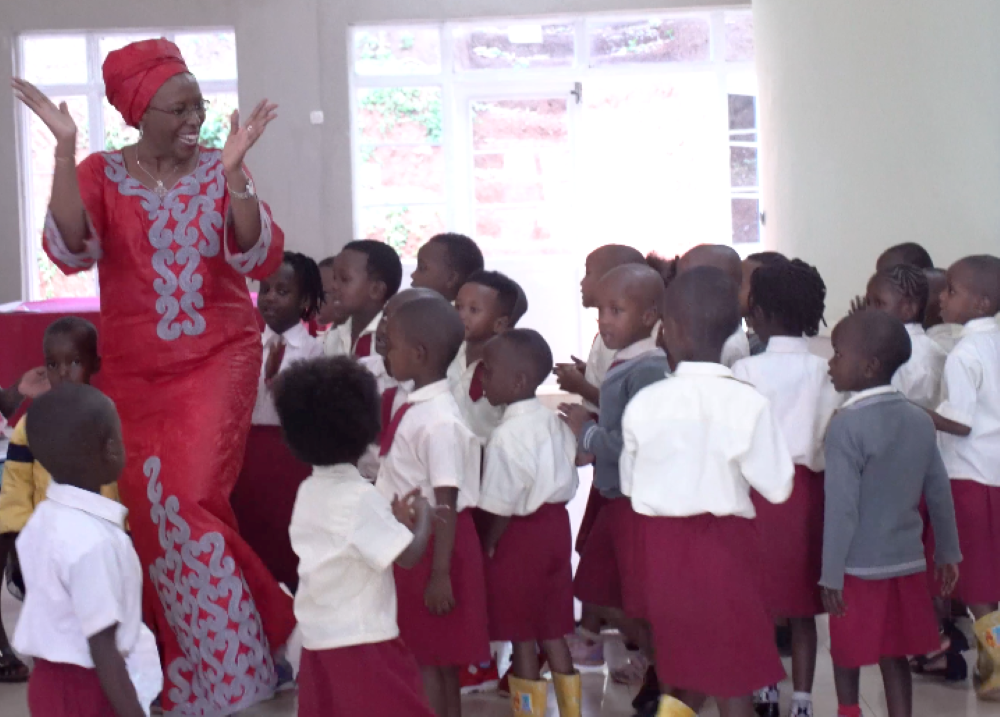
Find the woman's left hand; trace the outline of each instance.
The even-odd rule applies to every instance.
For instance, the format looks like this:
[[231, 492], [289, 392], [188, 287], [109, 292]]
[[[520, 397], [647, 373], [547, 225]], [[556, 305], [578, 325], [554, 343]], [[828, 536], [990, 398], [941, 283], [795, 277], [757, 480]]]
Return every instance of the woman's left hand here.
[[249, 150], [263, 134], [267, 125], [277, 117], [276, 112], [278, 105], [269, 103], [265, 98], [254, 109], [245, 123], [241, 125], [239, 110], [232, 112], [230, 132], [222, 151], [222, 163], [227, 175], [241, 170], [246, 155]]

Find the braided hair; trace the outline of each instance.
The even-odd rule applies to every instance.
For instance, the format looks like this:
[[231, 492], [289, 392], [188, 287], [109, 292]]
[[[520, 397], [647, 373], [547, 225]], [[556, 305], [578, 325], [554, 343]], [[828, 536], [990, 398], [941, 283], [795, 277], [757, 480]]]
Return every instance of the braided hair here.
[[918, 309], [918, 314], [915, 320], [922, 324], [925, 318], [929, 297], [929, 281], [924, 271], [916, 266], [908, 264], [899, 264], [878, 272], [875, 277], [877, 280], [884, 281], [895, 291], [905, 298], [913, 301]]
[[825, 283], [816, 268], [798, 259], [788, 261], [766, 264], [755, 270], [751, 278], [750, 306], [761, 310], [765, 316], [778, 320], [789, 335], [813, 337], [818, 334], [820, 325], [824, 320], [826, 289]]
[[308, 300], [307, 308], [303, 312], [301, 317], [303, 321], [308, 321], [317, 315], [323, 302], [324, 293], [320, 271], [316, 262], [310, 257], [300, 253], [285, 251], [283, 257], [283, 263], [289, 265], [294, 271], [301, 295]]

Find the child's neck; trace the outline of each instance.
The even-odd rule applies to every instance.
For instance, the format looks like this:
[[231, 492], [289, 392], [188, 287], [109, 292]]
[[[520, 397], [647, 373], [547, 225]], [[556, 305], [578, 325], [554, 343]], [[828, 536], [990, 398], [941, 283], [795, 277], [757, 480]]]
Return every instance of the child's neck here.
[[351, 335], [352, 343], [358, 340], [360, 336], [382, 309], [382, 306], [369, 306], [351, 314]]
[[511, 406], [528, 401], [533, 400], [537, 398], [537, 388], [529, 392], [525, 392], [513, 398], [507, 406]]
[[863, 383], [859, 386], [850, 390], [853, 392], [858, 393], [887, 386], [891, 386], [891, 379], [874, 379], [870, 381]]
[[418, 390], [427, 386], [441, 381], [447, 378], [446, 372], [436, 371], [429, 371], [421, 375], [415, 376], [412, 379], [414, 383], [414, 391]]
[[485, 347], [489, 340], [494, 337], [490, 337], [486, 339], [474, 341], [466, 341], [466, 365], [468, 366], [482, 359], [484, 353]]
[[280, 326], [273, 326], [268, 323], [268, 328], [275, 334], [280, 336], [295, 327], [298, 323], [293, 324], [282, 327]]

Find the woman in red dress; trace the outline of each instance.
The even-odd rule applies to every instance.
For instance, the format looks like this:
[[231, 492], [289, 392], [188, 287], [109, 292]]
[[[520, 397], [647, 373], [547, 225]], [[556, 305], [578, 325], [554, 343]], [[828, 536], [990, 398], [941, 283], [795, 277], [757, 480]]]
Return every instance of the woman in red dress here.
[[273, 652], [284, 646], [293, 627], [292, 603], [238, 533], [229, 498], [240, 468], [261, 366], [260, 337], [245, 279], [266, 277], [281, 264], [284, 238], [265, 204], [258, 201], [242, 160], [275, 115], [276, 106], [261, 102], [242, 127], [235, 112], [229, 137], [222, 151], [198, 147], [206, 103], [176, 46], [164, 39], [135, 43], [109, 55], [103, 69], [108, 100], [141, 135], [138, 142], [117, 152], [94, 153], [76, 167], [74, 157], [77, 129], [64, 103], [58, 107], [26, 81], [14, 80], [15, 94], [47, 125], [57, 140], [52, 196], [44, 232], [44, 250], [66, 274], [99, 266], [104, 384], [121, 415], [128, 460], [120, 485], [134, 542], [147, 573], [145, 602], [148, 620], [160, 640], [165, 677], [162, 707], [170, 715], [227, 715], [272, 695], [277, 682]]

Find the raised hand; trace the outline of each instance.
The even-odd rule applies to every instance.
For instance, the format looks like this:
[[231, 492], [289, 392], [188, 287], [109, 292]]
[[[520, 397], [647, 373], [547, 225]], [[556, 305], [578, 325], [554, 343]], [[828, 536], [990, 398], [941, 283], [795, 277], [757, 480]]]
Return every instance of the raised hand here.
[[48, 391], [50, 387], [46, 369], [45, 367], [38, 367], [27, 372], [22, 376], [17, 386], [17, 391], [25, 398], [30, 399], [34, 399]]
[[75, 156], [77, 126], [70, 113], [66, 102], [61, 102], [58, 106], [43, 93], [30, 83], [22, 79], [14, 78], [12, 84], [15, 97], [25, 104], [44, 123], [54, 136], [60, 149], [66, 152], [67, 156]]
[[249, 150], [263, 134], [267, 125], [277, 117], [276, 112], [278, 105], [270, 103], [265, 99], [258, 103], [250, 115], [242, 125], [239, 110], [233, 112], [230, 119], [230, 132], [222, 151], [222, 159], [224, 170], [228, 173], [239, 171]]
[[856, 296], [851, 302], [849, 316], [867, 309], [867, 301], [866, 297], [860, 296]]

